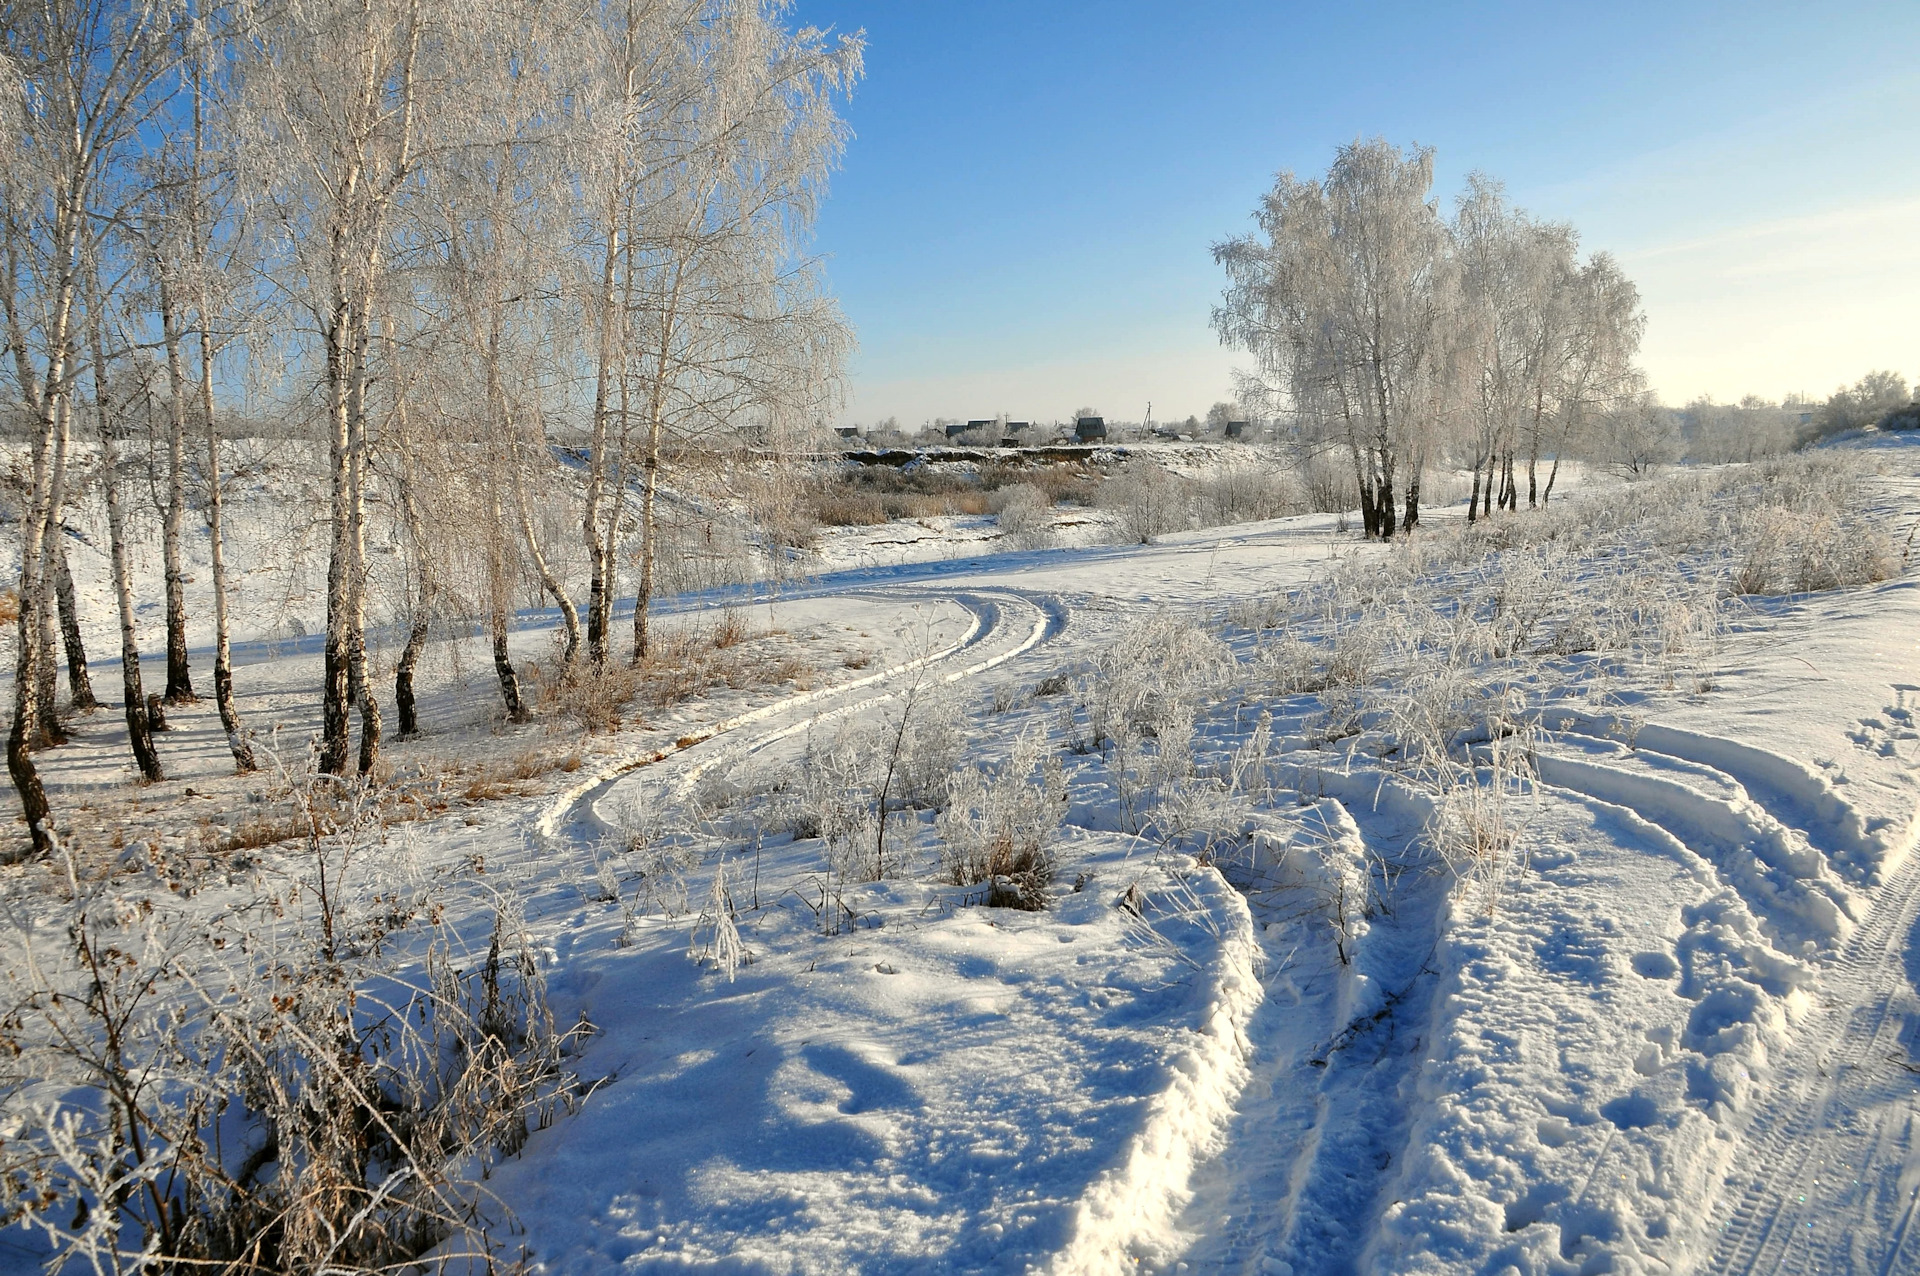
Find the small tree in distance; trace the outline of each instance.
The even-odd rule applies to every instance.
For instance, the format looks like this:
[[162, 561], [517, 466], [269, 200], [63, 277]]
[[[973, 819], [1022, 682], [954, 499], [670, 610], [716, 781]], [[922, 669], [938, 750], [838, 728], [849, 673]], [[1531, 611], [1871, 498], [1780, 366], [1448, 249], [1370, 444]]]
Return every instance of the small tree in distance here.
[[1678, 462], [1683, 451], [1679, 416], [1656, 401], [1651, 394], [1644, 394], [1635, 401], [1611, 411], [1602, 419], [1598, 442], [1598, 459], [1611, 470], [1630, 479], [1643, 478], [1660, 468]]

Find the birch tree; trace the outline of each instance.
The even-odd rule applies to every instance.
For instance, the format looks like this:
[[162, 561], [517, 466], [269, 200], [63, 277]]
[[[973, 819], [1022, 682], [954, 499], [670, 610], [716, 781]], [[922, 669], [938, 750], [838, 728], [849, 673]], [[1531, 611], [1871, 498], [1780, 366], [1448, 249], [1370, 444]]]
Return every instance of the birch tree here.
[[360, 771], [370, 771], [378, 757], [381, 727], [377, 698], [365, 687], [365, 517], [370, 441], [368, 404], [371, 348], [389, 278], [397, 224], [432, 144], [430, 134], [456, 137], [468, 103], [467, 88], [451, 58], [463, 25], [480, 21], [480, 15], [465, 4], [399, 0], [295, 0], [249, 33], [237, 69], [240, 116], [258, 124], [239, 144], [257, 215], [268, 220], [274, 233], [269, 264], [284, 298], [308, 318], [328, 417], [329, 549], [319, 766], [338, 775], [349, 766], [351, 704], [361, 706]]
[[1558, 409], [1551, 426], [1552, 464], [1541, 495], [1541, 504], [1549, 503], [1562, 461], [1582, 435], [1608, 414], [1634, 402], [1643, 392], [1645, 378], [1633, 362], [1646, 326], [1637, 288], [1608, 253], [1595, 253], [1582, 265], [1573, 286], [1570, 302], [1574, 317], [1569, 329], [1569, 349], [1563, 363]]
[[1212, 321], [1223, 342], [1256, 355], [1261, 385], [1301, 421], [1343, 445], [1353, 469], [1367, 535], [1391, 539], [1401, 522], [1394, 505], [1399, 483], [1405, 481], [1404, 523], [1418, 523], [1419, 471], [1432, 444], [1441, 388], [1439, 347], [1456, 285], [1446, 229], [1428, 198], [1432, 182], [1432, 149], [1401, 150], [1379, 139], [1342, 146], [1324, 181], [1303, 181], [1284, 171], [1255, 214], [1257, 233], [1217, 243], [1212, 251], [1228, 274], [1228, 287]]
[[567, 639], [563, 662], [571, 665], [582, 643], [577, 609], [544, 553], [528, 494], [530, 471], [543, 470], [548, 456], [543, 399], [552, 376], [553, 328], [560, 315], [559, 255], [552, 246], [564, 243], [568, 208], [562, 103], [573, 95], [556, 46], [564, 19], [530, 6], [514, 17], [499, 14], [481, 38], [471, 40], [463, 64], [479, 80], [473, 92], [487, 103], [467, 144], [434, 167], [426, 182], [436, 212], [434, 288], [447, 332], [441, 348], [469, 370], [469, 392], [456, 398], [464, 417], [465, 472], [477, 487], [487, 553], [487, 615], [497, 678], [510, 719], [528, 717], [508, 648], [515, 569], [523, 555], [560, 609]]
[[27, 497], [21, 521], [21, 576], [13, 718], [7, 749], [9, 770], [22, 804], [36, 854], [53, 848], [52, 811], [29, 751], [40, 725], [35, 697], [45, 662], [52, 659], [43, 628], [48, 609], [48, 530], [56, 508], [61, 465], [81, 368], [83, 290], [89, 264], [99, 251], [106, 220], [98, 216], [131, 159], [140, 134], [163, 106], [184, 15], [166, 2], [132, 6], [105, 0], [47, 0], [0, 9], [0, 46], [14, 91], [4, 94], [8, 154], [5, 312], [18, 400], [33, 424]]
[[252, 772], [257, 766], [251, 741], [241, 722], [233, 691], [228, 579], [226, 574], [221, 438], [215, 403], [215, 362], [220, 346], [231, 337], [230, 323], [239, 290], [231, 285], [246, 237], [233, 216], [233, 173], [220, 171], [218, 144], [211, 132], [214, 102], [210, 84], [216, 47], [213, 31], [199, 30], [187, 58], [187, 91], [192, 120], [188, 134], [189, 180], [185, 224], [192, 288], [195, 345], [198, 358], [198, 399], [206, 461], [206, 509], [215, 622], [213, 679], [216, 708], [238, 773]]
[[[1636, 291], [1604, 253], [1580, 264], [1577, 233], [1567, 224], [1540, 222], [1507, 204], [1498, 183], [1475, 173], [1459, 200], [1452, 230], [1464, 283], [1455, 331], [1467, 350], [1460, 365], [1467, 380], [1470, 423], [1464, 450], [1473, 474], [1468, 517], [1489, 516], [1495, 508], [1518, 510], [1520, 495], [1515, 459], [1525, 453], [1528, 508], [1548, 501], [1560, 462], [1578, 432], [1637, 391], [1631, 363], [1642, 328]], [[1552, 465], [1543, 487], [1538, 468], [1545, 457]]]
[[106, 510], [109, 536], [109, 562], [119, 624], [123, 707], [131, 751], [142, 778], [150, 783], [165, 778], [153, 741], [140, 664], [125, 515], [120, 495], [120, 463], [116, 438], [120, 431], [118, 400], [113, 391], [108, 345], [109, 324], [97, 260], [88, 262], [86, 324], [91, 357], [94, 419], [101, 460], [101, 489]]
[[637, 408], [640, 540], [632, 655], [636, 663], [648, 656], [663, 468], [670, 444], [732, 443], [818, 413], [835, 393], [850, 334], [822, 287], [816, 263], [802, 252], [830, 167], [843, 149], [846, 133], [835, 103], [860, 72], [862, 45], [857, 37], [830, 38], [815, 29], [790, 32], [779, 23], [780, 6], [761, 0], [713, 0], [693, 11], [686, 68], [695, 89], [650, 169], [637, 175], [633, 192], [645, 219], [626, 243], [623, 299], [633, 388], [622, 388], [623, 416]]

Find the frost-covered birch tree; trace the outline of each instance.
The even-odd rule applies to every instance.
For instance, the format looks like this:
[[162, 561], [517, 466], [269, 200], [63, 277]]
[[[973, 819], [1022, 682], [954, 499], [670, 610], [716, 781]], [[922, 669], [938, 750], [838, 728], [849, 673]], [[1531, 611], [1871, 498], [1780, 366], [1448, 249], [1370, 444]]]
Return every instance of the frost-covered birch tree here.
[[56, 525], [84, 355], [87, 275], [118, 209], [142, 131], [154, 122], [169, 96], [185, 9], [163, 2], [129, 6], [108, 0], [46, 0], [0, 9], [0, 87], [4, 87], [6, 278], [0, 281], [16, 404], [31, 424], [31, 457], [20, 534], [21, 569], [13, 718], [7, 748], [9, 771], [20, 797], [36, 854], [52, 849], [52, 812], [29, 750], [57, 731], [38, 695], [51, 668], [49, 529]]
[[781, 7], [761, 0], [711, 0], [689, 10], [687, 74], [693, 87], [671, 128], [661, 129], [653, 164], [634, 173], [634, 206], [643, 215], [627, 238], [622, 296], [631, 388], [622, 387], [622, 407], [641, 482], [633, 659], [648, 655], [664, 466], [674, 448], [766, 442], [822, 411], [832, 399], [851, 337], [804, 246], [829, 171], [847, 137], [835, 103], [860, 72], [862, 45], [857, 37], [830, 38], [817, 30], [788, 31], [780, 21]]
[[[1433, 151], [1417, 147], [1405, 152], [1378, 138], [1342, 146], [1325, 179], [1304, 181], [1284, 171], [1254, 214], [1258, 232], [1216, 243], [1214, 257], [1227, 271], [1228, 287], [1212, 321], [1223, 342], [1256, 355], [1260, 386], [1315, 435], [1338, 441], [1352, 466], [1367, 535], [1386, 538], [1419, 520], [1419, 471], [1432, 444], [1442, 388], [1440, 346], [1456, 287], [1447, 230], [1430, 198]], [[1404, 482], [1404, 515], [1397, 517], [1394, 502]]]
[[[1548, 501], [1560, 460], [1586, 423], [1631, 395], [1636, 388], [1631, 362], [1642, 327], [1636, 291], [1605, 254], [1580, 263], [1577, 234], [1569, 224], [1540, 222], [1508, 204], [1498, 183], [1475, 173], [1457, 202], [1452, 231], [1462, 279], [1460, 302], [1452, 328], [1462, 349], [1457, 365], [1468, 420], [1459, 448], [1473, 474], [1468, 520], [1502, 509], [1519, 509], [1520, 487], [1515, 470], [1517, 456], [1525, 456], [1528, 507]], [[1538, 471], [1543, 457], [1552, 463], [1543, 488]]]
[[[1419, 476], [1432, 460], [1461, 461], [1471, 473], [1469, 519], [1520, 506], [1517, 463], [1524, 457], [1527, 504], [1549, 501], [1560, 464], [1588, 425], [1637, 389], [1632, 363], [1641, 331], [1637, 293], [1606, 254], [1579, 261], [1577, 233], [1568, 224], [1539, 221], [1509, 205], [1497, 181], [1472, 174], [1447, 223], [1431, 201], [1432, 151], [1374, 141], [1343, 146], [1324, 180], [1305, 181], [1283, 172], [1255, 214], [1257, 232], [1214, 245], [1229, 282], [1213, 323], [1223, 342], [1255, 354], [1258, 367], [1247, 388], [1290, 416], [1309, 445], [1343, 451], [1353, 472], [1367, 535], [1386, 538], [1419, 522]], [[1542, 485], [1541, 462], [1552, 464]]]
[[475, 97], [458, 58], [472, 32], [492, 18], [496, 9], [443, 0], [299, 0], [270, 10], [248, 33], [236, 67], [240, 117], [254, 125], [239, 146], [255, 214], [271, 234], [266, 269], [289, 312], [304, 316], [307, 341], [325, 406], [330, 503], [320, 765], [328, 773], [344, 773], [350, 760], [350, 710], [357, 700], [361, 712], [360, 771], [371, 771], [379, 750], [382, 716], [366, 681], [366, 512], [372, 420], [368, 404], [375, 332], [390, 294], [401, 219], [429, 160], [470, 141]]

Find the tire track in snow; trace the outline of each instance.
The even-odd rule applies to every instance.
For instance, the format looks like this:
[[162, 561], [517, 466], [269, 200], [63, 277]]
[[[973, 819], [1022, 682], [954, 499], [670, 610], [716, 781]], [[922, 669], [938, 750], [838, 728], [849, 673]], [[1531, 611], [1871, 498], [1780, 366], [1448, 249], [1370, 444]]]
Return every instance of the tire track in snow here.
[[[1796, 1034], [1803, 1047], [1781, 1063], [1779, 1080], [1752, 1116], [1741, 1164], [1758, 1167], [1739, 1197], [1724, 1196], [1712, 1219], [1718, 1230], [1713, 1258], [1700, 1270], [1721, 1273], [1827, 1271], [1833, 1261], [1850, 1270], [1859, 1220], [1836, 1216], [1820, 1192], [1803, 1192], [1833, 1167], [1868, 1168], [1843, 1146], [1875, 1143], [1878, 1130], [1834, 1121], [1850, 1087], [1871, 1081], [1872, 1072], [1899, 1068], [1885, 1058], [1898, 1036], [1888, 1030], [1903, 1024], [1913, 995], [1904, 972], [1887, 968], [1900, 957], [1898, 947], [1920, 917], [1920, 859], [1908, 854], [1884, 884], [1865, 920], [1821, 977], [1832, 1003], [1808, 1018]], [[1893, 1201], [1903, 1220], [1889, 1235], [1889, 1242], [1905, 1243], [1913, 1200]], [[1891, 1246], [1876, 1271], [1893, 1272], [1900, 1255]]]
[[[1857, 920], [1817, 970], [1824, 1001], [1792, 1032], [1796, 1047], [1775, 1058], [1773, 1079], [1744, 1122], [1744, 1145], [1726, 1185], [1744, 1188], [1719, 1195], [1710, 1218], [1711, 1257], [1696, 1270], [1715, 1273], [1793, 1273], [1837, 1270], [1898, 1271], [1920, 1188], [1900, 1188], [1898, 1168], [1884, 1153], [1889, 1100], [1915, 1092], [1900, 1063], [1899, 1033], [1916, 1007], [1907, 973], [1895, 966], [1920, 917], [1920, 862], [1912, 854], [1913, 826], [1894, 843], [1874, 838], [1823, 777], [1780, 755], [1728, 740], [1664, 728], [1643, 728], [1638, 742], [1654, 757], [1679, 758], [1725, 780], [1738, 797], [1732, 803], [1692, 791], [1687, 796], [1703, 808], [1723, 804], [1736, 817], [1743, 798], [1857, 880], [1882, 879]], [[1604, 803], [1626, 802], [1626, 809], [1696, 851], [1697, 821], [1668, 809], [1673, 781], [1652, 781], [1588, 760], [1542, 758], [1541, 777]], [[1767, 900], [1724, 855], [1705, 855], [1718, 880], [1735, 887], [1763, 917]]]
[[1827, 856], [1798, 830], [1790, 827], [1733, 776], [1711, 764], [1685, 759], [1686, 769], [1673, 768], [1674, 755], [1643, 749], [1612, 757], [1572, 757], [1543, 751], [1534, 759], [1539, 779], [1630, 809], [1669, 832], [1713, 864], [1718, 879], [1735, 890], [1777, 941], [1833, 943], [1850, 931], [1854, 898], [1828, 869]]
[[[790, 715], [817, 704], [821, 709], [701, 760], [678, 791], [682, 795], [700, 775], [715, 766], [738, 760], [817, 722], [861, 711], [890, 699], [898, 692], [858, 695], [885, 683], [952, 662], [1002, 637], [1005, 603], [1033, 612], [1033, 621], [1014, 648], [975, 662], [942, 679], [950, 682], [976, 675], [1025, 654], [1058, 637], [1065, 630], [1070, 615], [1064, 603], [1050, 595], [1011, 590], [983, 589], [954, 593], [920, 593], [904, 596], [893, 590], [879, 596], [904, 601], [956, 601], [972, 613], [973, 623], [957, 643], [838, 686], [800, 693], [730, 718], [669, 745], [613, 760], [550, 800], [535, 823], [535, 839], [548, 842], [581, 823], [604, 832], [612, 827], [594, 812], [598, 801], [634, 773], [668, 761], [722, 737], [730, 737], [751, 726]], [[874, 591], [847, 591], [855, 596], [872, 597]]]
[[[1272, 1052], [1250, 1061], [1257, 1079], [1236, 1123], [1227, 1157], [1238, 1157], [1249, 1138], [1264, 1144], [1248, 1164], [1216, 1164], [1206, 1198], [1190, 1214], [1191, 1226], [1207, 1230], [1225, 1210], [1233, 1216], [1187, 1258], [1199, 1270], [1272, 1274], [1341, 1273], [1354, 1271], [1385, 1204], [1385, 1191], [1403, 1161], [1414, 1118], [1402, 1081], [1417, 1070], [1432, 1033], [1436, 976], [1431, 962], [1446, 909], [1447, 885], [1441, 875], [1403, 872], [1387, 909], [1374, 916], [1348, 954], [1351, 965], [1336, 965], [1328, 1015], [1312, 1042], [1302, 1041], [1298, 1029], [1271, 1019], [1297, 1016], [1300, 1010], [1277, 999], [1262, 1009], [1248, 1034]], [[1376, 873], [1382, 866], [1411, 867], [1406, 854], [1426, 816], [1416, 797], [1375, 777], [1315, 773], [1297, 782], [1307, 792], [1317, 789], [1343, 813], [1356, 849]], [[1306, 1101], [1279, 1093], [1303, 1062], [1317, 1070], [1320, 1081]], [[1268, 982], [1286, 976], [1286, 964], [1277, 961]]]

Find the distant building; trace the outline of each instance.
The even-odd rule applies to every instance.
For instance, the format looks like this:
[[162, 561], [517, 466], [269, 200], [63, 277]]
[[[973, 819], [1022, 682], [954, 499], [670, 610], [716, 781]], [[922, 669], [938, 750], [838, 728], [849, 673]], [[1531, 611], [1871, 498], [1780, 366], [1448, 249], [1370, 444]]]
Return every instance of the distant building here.
[[854, 440], [862, 436], [859, 426], [841, 426], [835, 428], [836, 435], [844, 440]]
[[1225, 439], [1244, 439], [1248, 423], [1244, 421], [1227, 421], [1225, 425]]
[[1104, 441], [1107, 437], [1107, 430], [1102, 417], [1082, 417], [1077, 419], [1075, 426], [1075, 438], [1081, 442]]

